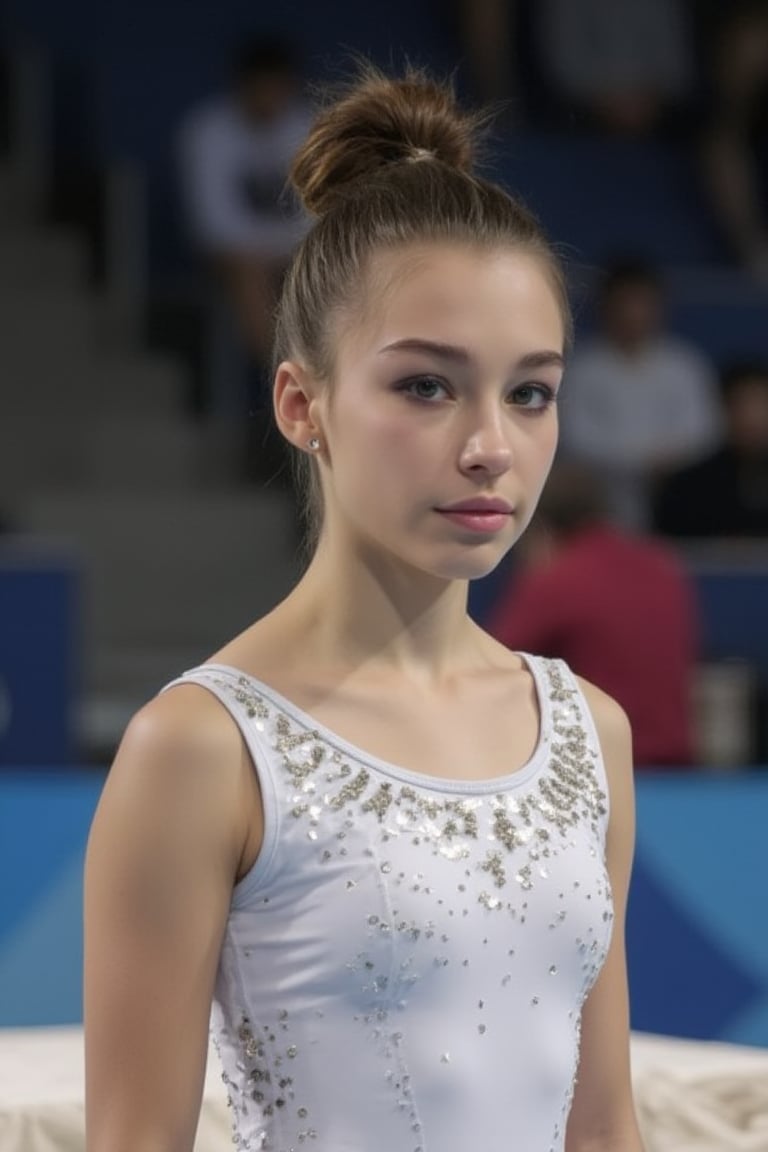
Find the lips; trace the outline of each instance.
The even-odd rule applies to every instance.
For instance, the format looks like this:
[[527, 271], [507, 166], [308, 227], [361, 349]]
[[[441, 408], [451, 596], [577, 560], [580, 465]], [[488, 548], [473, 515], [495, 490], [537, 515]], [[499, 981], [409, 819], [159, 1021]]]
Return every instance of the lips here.
[[509, 523], [513, 508], [504, 501], [496, 498], [477, 498], [477, 497], [436, 509], [441, 516], [463, 530], [482, 535], [492, 535], [505, 529]]
[[490, 515], [495, 514], [508, 515], [514, 510], [506, 501], [496, 498], [474, 498], [438, 508], [438, 511], [445, 513], [466, 513], [480, 515]]

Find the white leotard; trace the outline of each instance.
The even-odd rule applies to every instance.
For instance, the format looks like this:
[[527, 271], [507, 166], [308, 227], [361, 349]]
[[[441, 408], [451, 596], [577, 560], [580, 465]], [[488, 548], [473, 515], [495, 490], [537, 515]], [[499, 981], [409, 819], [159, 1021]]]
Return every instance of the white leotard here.
[[560, 1152], [577, 1070], [581, 1008], [607, 953], [613, 906], [604, 859], [608, 799], [603, 765], [592, 720], [582, 693], [565, 664], [525, 656], [537, 685], [541, 717], [538, 746], [526, 766], [498, 779], [458, 781], [410, 771], [374, 758], [335, 735], [264, 684], [225, 666], [209, 665], [190, 671], [177, 682], [202, 684], [227, 707], [243, 734], [259, 777], [266, 826], [259, 859], [234, 890], [218, 971], [211, 1024], [233, 1110], [235, 1144], [247, 1152]]

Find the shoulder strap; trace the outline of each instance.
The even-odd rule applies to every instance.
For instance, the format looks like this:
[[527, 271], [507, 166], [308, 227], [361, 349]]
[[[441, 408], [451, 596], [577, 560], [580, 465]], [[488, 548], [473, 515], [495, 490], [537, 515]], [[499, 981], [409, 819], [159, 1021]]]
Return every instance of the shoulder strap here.
[[549, 687], [553, 734], [553, 739], [568, 740], [572, 730], [574, 735], [581, 733], [586, 745], [598, 787], [605, 797], [606, 819], [610, 801], [608, 782], [599, 736], [590, 707], [577, 678], [566, 662], [560, 659], [543, 659], [544, 674]]
[[272, 865], [279, 840], [280, 810], [273, 760], [275, 753], [266, 736], [266, 721], [270, 714], [270, 706], [252, 685], [241, 684], [236, 675], [203, 665], [187, 671], [166, 685], [162, 693], [182, 684], [195, 684], [209, 691], [223, 706], [237, 726], [245, 743], [259, 784], [263, 813], [263, 836], [261, 850], [254, 866], [235, 888], [234, 902], [238, 903], [256, 888], [264, 883]]

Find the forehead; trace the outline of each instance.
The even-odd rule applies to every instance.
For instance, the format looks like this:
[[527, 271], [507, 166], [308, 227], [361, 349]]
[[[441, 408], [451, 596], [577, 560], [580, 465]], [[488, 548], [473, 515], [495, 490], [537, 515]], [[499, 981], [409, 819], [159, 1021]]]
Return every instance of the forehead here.
[[358, 306], [340, 335], [339, 352], [353, 353], [411, 336], [499, 349], [507, 346], [510, 356], [544, 348], [561, 351], [564, 343], [564, 322], [560, 302], [549, 272], [540, 256], [511, 248], [479, 249], [465, 245], [431, 244], [398, 249], [376, 254], [368, 267]]

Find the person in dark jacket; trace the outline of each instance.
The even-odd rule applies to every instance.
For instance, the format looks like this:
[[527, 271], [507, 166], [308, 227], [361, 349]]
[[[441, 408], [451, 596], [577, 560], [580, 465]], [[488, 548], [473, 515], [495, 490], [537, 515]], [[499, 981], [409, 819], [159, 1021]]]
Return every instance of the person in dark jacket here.
[[702, 460], [672, 474], [658, 491], [655, 509], [655, 527], [663, 535], [693, 538], [722, 537], [768, 537], [768, 362], [746, 362], [730, 366], [721, 376], [726, 429], [725, 443], [722, 447]]

